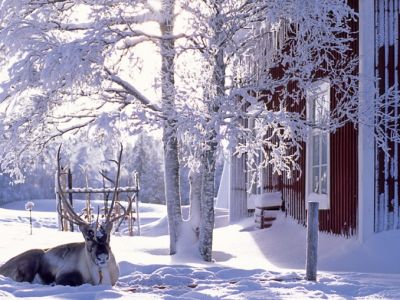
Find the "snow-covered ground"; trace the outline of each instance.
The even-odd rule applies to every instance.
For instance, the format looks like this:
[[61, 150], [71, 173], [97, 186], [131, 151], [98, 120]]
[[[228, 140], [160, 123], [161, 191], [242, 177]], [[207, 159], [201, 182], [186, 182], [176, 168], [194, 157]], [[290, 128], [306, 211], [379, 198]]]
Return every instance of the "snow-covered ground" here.
[[[116, 286], [98, 286], [84, 285], [79, 287], [57, 286], [46, 286], [37, 284], [17, 283], [0, 275], [0, 299], [16, 298], [43, 299], [245, 299], [289, 299], [322, 298], [345, 299], [351, 298], [372, 299], [400, 299], [400, 232], [386, 232], [375, 236], [361, 246], [355, 239], [347, 239], [320, 234], [318, 282], [304, 281], [305, 248], [305, 229], [281, 214], [270, 229], [255, 230], [251, 217], [237, 224], [228, 225], [226, 212], [218, 209], [214, 243], [214, 263], [204, 263], [198, 256], [193, 244], [181, 245], [180, 255], [168, 256], [168, 239], [165, 206], [141, 204], [142, 236], [113, 236], [111, 242], [112, 247], [118, 261], [121, 275]], [[14, 202], [0, 208], [0, 264], [22, 251], [32, 248], [44, 248], [74, 241], [82, 241], [80, 233], [64, 233], [57, 231], [54, 207], [54, 201], [48, 200], [35, 201], [33, 235], [29, 235], [29, 214], [24, 208], [24, 202]]]

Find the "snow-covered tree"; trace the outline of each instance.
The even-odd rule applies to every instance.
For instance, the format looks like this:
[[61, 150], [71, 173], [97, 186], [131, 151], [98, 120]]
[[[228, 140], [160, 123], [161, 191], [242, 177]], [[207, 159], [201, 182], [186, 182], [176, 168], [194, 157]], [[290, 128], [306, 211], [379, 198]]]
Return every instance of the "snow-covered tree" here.
[[[271, 164], [276, 172], [285, 172], [290, 176], [297, 167], [299, 152], [310, 128], [333, 131], [349, 121], [360, 122], [357, 101], [357, 58], [349, 55], [353, 36], [347, 20], [357, 17], [344, 0], [300, 1], [209, 0], [203, 1], [163, 0], [157, 8], [152, 1], [105, 0], [65, 1], [1, 0], [0, 5], [0, 68], [7, 71], [0, 80], [1, 121], [0, 126], [2, 151], [0, 157], [1, 169], [15, 177], [21, 176], [25, 167], [55, 139], [73, 137], [84, 128], [92, 139], [102, 141], [112, 148], [118, 145], [106, 137], [113, 132], [123, 139], [141, 131], [144, 124], [163, 128], [163, 141], [166, 200], [168, 210], [171, 254], [175, 253], [183, 224], [179, 180], [179, 150], [190, 168], [192, 185], [191, 198], [199, 199], [200, 205], [195, 200], [191, 215], [200, 224], [191, 224], [195, 231], [199, 228], [200, 252], [205, 260], [212, 259], [212, 245], [215, 166], [221, 139], [229, 140], [229, 147], [238, 157], [247, 155], [251, 180], [257, 181], [257, 171]], [[310, 123], [305, 117], [305, 112], [291, 109], [302, 102], [316, 80], [325, 77], [331, 87], [343, 100], [319, 123]], [[154, 94], [137, 83], [150, 60], [156, 89]], [[143, 55], [143, 45], [159, 50], [160, 55], [148, 58]], [[254, 130], [245, 126], [248, 119], [256, 119]], [[195, 207], [201, 207], [197, 217]]]
[[123, 67], [127, 65], [136, 72], [140, 64], [128, 47], [133, 45], [132, 39], [139, 35], [147, 35], [130, 28], [136, 24], [151, 20], [146, 15], [155, 15], [150, 6], [134, 1], [78, 1], [74, 2], [66, 1], [9, 1], [5, 0], [0, 3], [1, 68], [9, 71], [4, 76], [0, 90], [2, 106], [2, 122], [1, 126], [3, 150], [1, 164], [2, 169], [15, 177], [20, 177], [24, 166], [46, 147], [49, 142], [63, 135], [76, 133], [81, 128], [97, 125], [116, 128], [123, 120], [127, 132], [139, 131], [142, 122], [133, 121], [132, 114], [143, 119], [147, 113], [147, 108], [152, 107], [147, 98], [124, 80], [120, 76], [133, 76], [135, 72], [128, 73]]
[[[314, 128], [327, 132], [333, 132], [348, 122], [358, 122], [360, 115], [358, 109], [358, 76], [357, 71], [358, 59], [351, 49], [355, 33], [350, 26], [350, 20], [357, 18], [355, 13], [343, 0], [325, 1], [243, 1], [216, 0], [212, 1], [185, 1], [185, 8], [190, 15], [189, 20], [191, 28], [187, 49], [200, 52], [202, 57], [196, 59], [202, 65], [195, 87], [188, 82], [193, 79], [188, 75], [187, 85], [191, 87], [184, 90], [182, 99], [186, 99], [185, 95], [190, 94], [193, 102], [181, 104], [184, 109], [181, 120], [187, 130], [181, 132], [183, 140], [190, 144], [189, 151], [201, 166], [202, 179], [193, 182], [201, 185], [200, 252], [205, 260], [211, 260], [213, 216], [213, 179], [218, 146], [222, 138], [228, 138], [230, 148], [242, 159], [246, 154], [248, 175], [252, 183], [257, 182], [261, 170], [270, 164], [278, 174], [284, 173], [290, 177], [295, 170], [299, 170], [298, 157], [310, 130]], [[328, 81], [331, 89], [340, 99], [324, 117], [313, 123], [306, 119], [305, 101], [308, 93], [316, 93], [314, 83], [319, 80]], [[241, 209], [237, 216], [246, 214], [246, 203], [236, 206]], [[246, 126], [250, 121], [255, 124], [253, 129]], [[185, 126], [186, 122], [195, 126]]]
[[50, 171], [52, 167], [49, 160], [45, 158], [41, 158], [34, 166], [29, 167], [30, 171], [26, 174], [24, 182], [16, 183], [14, 181], [9, 175], [3, 173], [0, 177], [0, 203], [5, 203], [13, 201], [23, 201], [35, 199], [49, 199], [54, 197], [54, 174]]
[[156, 145], [160, 142], [145, 133], [141, 133], [135, 143], [132, 149], [127, 149], [125, 158], [127, 173], [131, 173], [136, 170], [138, 173], [140, 184], [140, 200], [144, 202], [161, 204], [165, 204], [164, 179], [164, 174], [162, 168], [162, 150]]
[[[255, 118], [254, 130], [241, 131], [238, 137], [244, 137], [245, 143], [239, 143], [238, 154], [246, 154], [249, 162], [247, 166], [251, 171], [258, 171], [271, 164], [276, 172], [285, 173], [290, 177], [298, 167], [298, 159], [302, 143], [306, 140], [310, 129], [315, 128], [332, 132], [346, 123], [355, 119], [357, 115], [358, 84], [356, 71], [358, 59], [351, 51], [351, 44], [355, 38], [348, 21], [356, 15], [343, 0], [329, 1], [307, 2], [292, 0], [283, 3], [279, 1], [265, 1], [265, 13], [268, 21], [267, 26], [258, 28], [259, 39], [254, 39], [251, 46], [237, 56], [237, 62], [239, 80], [231, 90], [231, 95], [240, 95], [240, 102], [242, 106], [241, 114], [235, 117], [239, 123], [241, 119]], [[327, 81], [339, 100], [325, 118], [318, 119], [318, 123], [311, 123], [306, 117], [306, 95], [313, 92], [313, 83], [322, 80]], [[260, 155], [264, 158], [261, 162], [257, 159]], [[258, 51], [262, 44], [265, 51]], [[252, 172], [253, 180], [258, 172]], [[236, 128], [229, 128], [233, 134]]]
[[197, 58], [198, 65], [202, 66], [198, 70], [196, 85], [190, 84], [191, 76], [182, 80], [186, 85], [182, 95], [191, 94], [193, 103], [181, 103], [187, 111], [187, 120], [182, 117], [181, 122], [192, 123], [191, 129], [181, 132], [183, 140], [188, 144], [188, 152], [200, 166], [194, 166], [191, 175], [191, 189], [201, 191], [199, 235], [199, 244], [200, 252], [204, 259], [208, 261], [212, 260], [212, 241], [214, 222], [214, 206], [216, 161], [220, 142], [226, 136], [224, 132], [229, 118], [235, 115], [240, 107], [236, 97], [229, 94], [234, 80], [231, 69], [237, 70], [233, 63], [238, 54], [247, 50], [250, 42], [255, 36], [251, 28], [266, 21], [264, 7], [262, 3], [250, 1], [184, 1], [184, 7], [189, 15], [190, 31], [191, 35], [186, 46], [190, 55]]
[[[7, 76], [0, 88], [0, 100], [4, 108], [1, 127], [4, 147], [0, 163], [3, 170], [15, 177], [23, 177], [23, 167], [36, 158], [50, 142], [62, 136], [76, 135], [78, 131], [83, 129], [102, 137], [102, 131], [124, 131], [127, 135], [140, 132], [144, 124], [163, 128], [163, 135], [165, 167], [166, 201], [168, 208], [171, 243], [171, 254], [176, 252], [176, 243], [181, 216], [179, 178], [178, 145], [175, 126], [177, 115], [174, 105], [174, 42], [183, 36], [174, 36], [173, 28], [175, 1], [162, 1], [160, 8], [154, 1], [55, 1], [37, 1], [26, 0], [18, 2], [5, 0], [0, 2], [0, 45], [1, 57], [8, 57], [0, 62], [1, 66], [8, 70]], [[141, 80], [141, 69], [145, 63], [136, 53], [145, 44], [159, 50], [161, 59], [151, 56], [153, 71], [158, 68], [157, 92], [152, 100], [142, 92], [137, 82]], [[111, 147], [118, 144], [104, 140]]]
[[179, 236], [179, 231], [182, 218], [180, 188], [179, 167], [178, 139], [176, 133], [176, 129], [177, 118], [175, 104], [175, 38], [173, 38], [173, 33], [175, 18], [175, 0], [161, 1], [161, 9], [164, 13], [164, 17], [160, 24], [162, 38], [160, 44], [160, 48], [162, 63], [161, 80], [162, 100], [163, 122], [163, 133], [164, 155], [166, 198], [168, 217], [169, 232], [170, 238], [170, 254], [176, 254], [176, 246]]

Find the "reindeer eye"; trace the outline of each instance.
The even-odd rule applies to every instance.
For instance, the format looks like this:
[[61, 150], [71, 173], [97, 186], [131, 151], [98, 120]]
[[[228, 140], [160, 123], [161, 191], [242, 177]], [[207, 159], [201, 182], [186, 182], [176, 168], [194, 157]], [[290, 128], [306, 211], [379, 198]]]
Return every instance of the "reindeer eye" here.
[[87, 240], [92, 240], [94, 237], [94, 231], [90, 229], [89, 231], [88, 229], [87, 236]]
[[102, 227], [101, 226], [97, 232], [96, 239], [101, 243], [105, 243], [107, 239], [107, 234], [104, 228]]

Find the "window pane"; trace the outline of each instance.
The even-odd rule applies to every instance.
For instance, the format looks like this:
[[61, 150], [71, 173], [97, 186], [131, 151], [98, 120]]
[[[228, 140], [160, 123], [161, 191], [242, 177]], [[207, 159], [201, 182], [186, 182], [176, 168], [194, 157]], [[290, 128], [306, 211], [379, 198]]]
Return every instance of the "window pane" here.
[[319, 193], [320, 189], [319, 182], [320, 182], [319, 177], [319, 167], [313, 167], [312, 170], [312, 192], [317, 193]]
[[327, 186], [327, 182], [328, 178], [327, 173], [327, 168], [328, 167], [324, 166], [322, 167], [321, 168], [321, 191], [320, 189], [321, 194], [327, 194], [328, 191]]
[[322, 155], [321, 160], [321, 164], [327, 164], [327, 156], [328, 148], [327, 150], [328, 145], [327, 143], [328, 135], [326, 134], [322, 134], [324, 135], [321, 135], [321, 148]]
[[309, 117], [311, 122], [314, 123], [315, 123], [316, 119], [316, 114], [315, 109], [316, 111], [315, 99], [313, 99], [311, 100], [310, 109], [310, 117]]
[[316, 108], [314, 109], [316, 110], [315, 114], [315, 120], [317, 124], [321, 122], [322, 115], [323, 113], [322, 108], [323, 110], [323, 97], [322, 100], [320, 95], [315, 101], [316, 102], [315, 105]]
[[322, 91], [318, 94], [313, 96], [313, 98], [309, 101], [311, 101], [310, 106], [310, 116], [309, 118], [312, 123], [317, 124], [323, 124], [327, 122], [328, 122], [329, 118], [330, 106], [328, 90], [324, 91]]
[[325, 94], [323, 96], [323, 104], [322, 102], [323, 110], [323, 116], [325, 120], [329, 117], [330, 108], [329, 95], [329, 90], [327, 90]]
[[319, 140], [320, 136], [316, 135], [315, 134], [312, 138], [312, 166], [316, 166], [319, 165], [319, 147], [320, 145]]

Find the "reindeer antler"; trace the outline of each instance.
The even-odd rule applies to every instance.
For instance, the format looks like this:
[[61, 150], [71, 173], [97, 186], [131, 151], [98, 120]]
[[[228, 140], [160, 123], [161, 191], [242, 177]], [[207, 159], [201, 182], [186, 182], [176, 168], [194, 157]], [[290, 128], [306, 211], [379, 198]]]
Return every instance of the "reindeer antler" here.
[[[115, 181], [115, 185], [113, 197], [110, 208], [107, 215], [105, 222], [107, 224], [111, 222], [111, 223], [117, 219], [121, 217], [122, 216], [120, 216], [111, 220], [111, 215], [114, 208], [114, 205], [117, 198], [117, 192], [119, 184], [120, 179], [121, 163], [123, 149], [123, 145], [121, 143], [120, 148], [120, 149], [117, 161], [113, 161], [117, 164], [117, 171]], [[125, 216], [125, 214], [121, 215], [124, 216]], [[125, 212], [126, 214], [126, 209]]]
[[89, 224], [85, 221], [76, 213], [71, 205], [66, 199], [63, 192], [62, 193], [61, 178], [60, 180], [61, 174], [61, 167], [60, 162], [61, 160], [60, 155], [62, 144], [60, 144], [60, 145], [57, 152], [57, 181], [59, 193], [59, 196], [65, 209], [66, 213], [65, 218], [69, 221], [77, 225], [85, 225]]
[[84, 220], [76, 213], [71, 205], [67, 200], [64, 195], [62, 191], [61, 181], [60, 176], [61, 178], [61, 167], [60, 162], [61, 160], [60, 155], [62, 144], [59, 147], [57, 154], [57, 179], [59, 194], [61, 200], [66, 212], [66, 216], [65, 217], [70, 221], [77, 225], [87, 225], [88, 223]]
[[[127, 213], [126, 209], [123, 205], [118, 202], [116, 202], [117, 198], [121, 169], [121, 161], [123, 149], [122, 143], [119, 153], [118, 160], [114, 161], [117, 165], [117, 172], [115, 180], [115, 187], [112, 201], [109, 210], [105, 219], [105, 224], [109, 224], [114, 222], [121, 218], [125, 217]], [[62, 191], [60, 176], [61, 174], [61, 168], [60, 163], [61, 159], [60, 156], [61, 148], [60, 144], [57, 154], [57, 180], [59, 195], [66, 212], [65, 218], [70, 221], [77, 225], [85, 225], [90, 224], [84, 220], [76, 213], [71, 205], [67, 200], [64, 195]], [[116, 203], [121, 207], [124, 213], [115, 217], [111, 218], [114, 207]]]
[[112, 223], [113, 223], [122, 218], [126, 216], [127, 214], [127, 210], [121, 203], [117, 202], [116, 202], [124, 212], [123, 213], [119, 215], [114, 217], [115, 218], [111, 218], [109, 222]]

